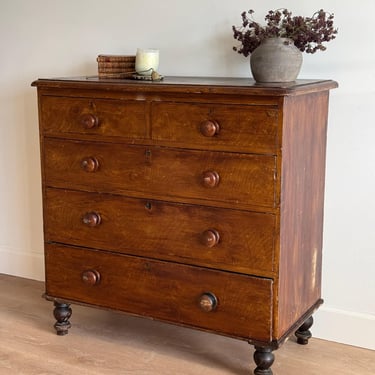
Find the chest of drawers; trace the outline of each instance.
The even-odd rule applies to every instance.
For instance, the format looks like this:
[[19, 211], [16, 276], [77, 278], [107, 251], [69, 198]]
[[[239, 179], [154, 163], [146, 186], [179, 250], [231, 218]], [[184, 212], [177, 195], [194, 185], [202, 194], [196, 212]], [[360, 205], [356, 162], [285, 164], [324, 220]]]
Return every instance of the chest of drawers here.
[[83, 77], [67, 79], [40, 79], [33, 83], [38, 89], [43, 197], [46, 285], [45, 297], [54, 302], [55, 327], [59, 335], [65, 335], [70, 327], [71, 303], [112, 309], [242, 339], [255, 346], [256, 374], [272, 374], [273, 352], [295, 331], [300, 343], [307, 343], [314, 310], [321, 304], [321, 267], [325, 150], [329, 90], [338, 85], [332, 81], [300, 81], [282, 86], [258, 85], [247, 79], [169, 77], [162, 82], [145, 82], [121, 80], [101, 80]]

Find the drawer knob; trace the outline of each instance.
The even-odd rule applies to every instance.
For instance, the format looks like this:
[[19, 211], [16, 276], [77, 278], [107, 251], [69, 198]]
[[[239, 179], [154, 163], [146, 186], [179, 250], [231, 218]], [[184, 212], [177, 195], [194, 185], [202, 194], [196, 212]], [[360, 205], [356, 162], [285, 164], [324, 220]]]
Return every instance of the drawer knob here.
[[80, 122], [85, 129], [91, 129], [99, 126], [99, 120], [97, 116], [90, 114], [82, 114], [80, 118]]
[[220, 237], [219, 233], [217, 230], [213, 229], [210, 229], [203, 232], [201, 237], [201, 241], [205, 246], [210, 247], [210, 248], [215, 246], [219, 243]]
[[100, 274], [98, 271], [94, 270], [87, 270], [82, 273], [81, 278], [84, 284], [91, 286], [93, 286], [99, 284], [100, 280]]
[[83, 216], [82, 221], [85, 225], [92, 227], [98, 226], [101, 222], [101, 217], [98, 213], [94, 212], [88, 212]]
[[203, 185], [210, 188], [216, 187], [219, 183], [220, 178], [218, 173], [215, 171], [207, 171], [203, 173]]
[[97, 159], [94, 157], [87, 157], [81, 160], [81, 168], [86, 172], [90, 173], [95, 172], [97, 171], [99, 167], [99, 163]]
[[200, 128], [201, 134], [207, 137], [212, 137], [218, 134], [219, 134], [220, 128], [219, 124], [214, 120], [207, 120], [203, 122], [202, 121]]
[[213, 293], [209, 292], [202, 294], [199, 301], [199, 305], [202, 311], [207, 312], [211, 312], [215, 310], [218, 304], [218, 301], [216, 297]]

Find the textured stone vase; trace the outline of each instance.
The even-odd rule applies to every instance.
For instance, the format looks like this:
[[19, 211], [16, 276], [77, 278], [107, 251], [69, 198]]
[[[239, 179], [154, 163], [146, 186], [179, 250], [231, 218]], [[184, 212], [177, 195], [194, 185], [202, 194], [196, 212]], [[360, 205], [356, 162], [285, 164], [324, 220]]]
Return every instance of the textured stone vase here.
[[284, 38], [268, 38], [263, 41], [261, 45], [254, 50], [250, 57], [250, 64], [252, 75], [257, 82], [280, 82], [278, 83], [295, 81], [300, 71], [303, 59], [302, 57], [302, 53], [293, 43], [290, 39]]

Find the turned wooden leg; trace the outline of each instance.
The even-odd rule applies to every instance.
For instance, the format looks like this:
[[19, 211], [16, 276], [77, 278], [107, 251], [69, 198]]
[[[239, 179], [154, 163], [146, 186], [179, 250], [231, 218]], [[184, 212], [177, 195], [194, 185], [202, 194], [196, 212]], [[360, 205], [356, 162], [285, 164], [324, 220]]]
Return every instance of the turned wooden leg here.
[[254, 359], [255, 362], [257, 366], [253, 373], [256, 375], [272, 375], [273, 373], [271, 369], [270, 368], [272, 365], [274, 361], [274, 354], [272, 353], [272, 349], [255, 346]]
[[72, 311], [69, 304], [63, 303], [54, 302], [54, 306], [55, 306], [53, 313], [56, 320], [56, 322], [54, 326], [56, 330], [57, 335], [58, 335], [62, 336], [67, 334], [68, 330], [71, 326], [69, 319], [72, 313]]
[[312, 316], [307, 319], [295, 333], [295, 335], [297, 338], [297, 342], [302, 345], [304, 345], [308, 344], [309, 339], [312, 337], [311, 331], [309, 330], [313, 324], [313, 318]]

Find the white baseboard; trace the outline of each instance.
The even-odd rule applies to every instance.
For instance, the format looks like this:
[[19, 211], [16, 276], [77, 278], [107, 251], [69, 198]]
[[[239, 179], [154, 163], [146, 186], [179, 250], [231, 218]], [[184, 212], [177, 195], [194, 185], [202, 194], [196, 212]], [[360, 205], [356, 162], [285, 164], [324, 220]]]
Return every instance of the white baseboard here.
[[44, 255], [41, 253], [30, 251], [28, 252], [24, 250], [0, 247], [0, 273], [12, 275], [30, 279], [44, 281]]
[[314, 337], [320, 338], [325, 340], [337, 342], [369, 349], [375, 350], [375, 315], [352, 312], [328, 307], [330, 306], [322, 306], [314, 315], [314, 324], [311, 330]]

